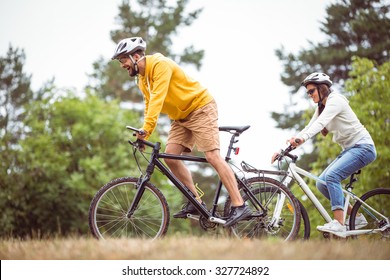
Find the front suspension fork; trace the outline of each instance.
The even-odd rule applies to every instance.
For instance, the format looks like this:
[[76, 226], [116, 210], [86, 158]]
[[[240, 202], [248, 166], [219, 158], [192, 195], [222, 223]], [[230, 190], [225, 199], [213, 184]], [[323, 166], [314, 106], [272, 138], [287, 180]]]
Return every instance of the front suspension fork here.
[[138, 205], [145, 190], [145, 183], [149, 181], [150, 177], [149, 175], [145, 175], [140, 177], [136, 185], [136, 187], [137, 191], [131, 204], [127, 213], [127, 218], [131, 218], [131, 217], [137, 208]]

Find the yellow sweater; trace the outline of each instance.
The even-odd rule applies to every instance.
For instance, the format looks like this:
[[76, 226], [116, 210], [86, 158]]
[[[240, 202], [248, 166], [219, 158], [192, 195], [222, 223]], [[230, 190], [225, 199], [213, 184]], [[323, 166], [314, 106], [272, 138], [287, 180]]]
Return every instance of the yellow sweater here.
[[200, 108], [211, 102], [213, 98], [205, 87], [201, 86], [201, 84], [188, 76], [175, 62], [159, 53], [158, 53], [153, 55], [149, 55], [145, 56], [146, 62], [145, 76], [139, 75], [139, 80], [138, 85], [145, 98], [144, 123], [143, 128], [149, 135], [154, 131], [160, 113], [164, 113], [168, 115], [170, 119], [175, 120], [185, 119], [191, 112]]

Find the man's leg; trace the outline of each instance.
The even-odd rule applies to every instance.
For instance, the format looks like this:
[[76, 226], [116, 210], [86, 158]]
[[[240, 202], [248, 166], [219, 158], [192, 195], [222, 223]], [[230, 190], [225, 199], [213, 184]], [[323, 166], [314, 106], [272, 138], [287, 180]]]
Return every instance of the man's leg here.
[[251, 215], [252, 212], [248, 206], [244, 202], [239, 192], [236, 180], [233, 172], [227, 163], [223, 159], [220, 155], [219, 149], [214, 150], [205, 152], [206, 157], [209, 163], [214, 167], [218, 174], [222, 182], [228, 191], [230, 196], [232, 205], [230, 214], [225, 223], [223, 227], [228, 227], [233, 225], [239, 221]]
[[218, 174], [222, 182], [228, 191], [232, 202], [232, 206], [240, 206], [244, 204], [244, 202], [239, 192], [236, 179], [233, 172], [229, 166], [226, 162], [221, 156], [219, 150], [214, 150], [205, 152], [206, 159], [214, 168]]
[[[183, 161], [179, 160], [165, 159], [165, 161], [169, 168], [176, 177], [186, 186], [190, 189], [190, 190], [196, 197], [199, 202], [201, 202], [201, 200], [195, 188], [191, 174], [187, 167], [185, 165]], [[178, 144], [171, 143], [166, 146], [166, 153], [171, 154], [181, 155], [184, 151], [186, 149], [182, 145]]]

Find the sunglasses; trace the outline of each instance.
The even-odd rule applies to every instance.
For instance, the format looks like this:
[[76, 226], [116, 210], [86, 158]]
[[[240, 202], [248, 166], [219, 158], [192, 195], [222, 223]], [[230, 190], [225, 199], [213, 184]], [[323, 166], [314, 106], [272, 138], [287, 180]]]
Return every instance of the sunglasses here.
[[125, 62], [127, 58], [128, 57], [122, 57], [117, 59], [119, 60], [118, 61], [121, 63], [125, 63]]
[[121, 63], [125, 63], [126, 61], [129, 57], [123, 57], [116, 59]]
[[311, 96], [311, 95], [315, 92], [316, 88], [313, 88], [309, 90], [308, 89], [307, 94]]

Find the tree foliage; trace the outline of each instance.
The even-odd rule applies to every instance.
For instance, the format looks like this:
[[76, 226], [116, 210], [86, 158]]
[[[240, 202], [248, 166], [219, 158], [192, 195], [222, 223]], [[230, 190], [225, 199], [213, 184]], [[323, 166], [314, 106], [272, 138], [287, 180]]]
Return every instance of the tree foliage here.
[[1, 200], [2, 215], [0, 231], [2, 235], [11, 233], [20, 236], [30, 235], [38, 233], [44, 234], [78, 232], [86, 232], [87, 210], [93, 194], [102, 184], [115, 177], [127, 175], [126, 171], [133, 165], [127, 155], [128, 147], [119, 143], [125, 143], [124, 133], [124, 124], [135, 118], [133, 113], [120, 109], [117, 103], [106, 103], [90, 95], [83, 100], [73, 96], [56, 98], [52, 95], [40, 101], [34, 101], [25, 105], [26, 113], [24, 124], [27, 130], [23, 139], [19, 139], [18, 148], [14, 152], [16, 162], [15, 167], [9, 174], [2, 174], [1, 183]]
[[30, 83], [31, 77], [22, 72], [25, 61], [25, 55], [23, 50], [9, 46], [9, 47], [6, 57], [0, 57], [0, 137], [8, 139], [1, 148], [7, 150], [9, 146], [15, 144], [20, 136], [22, 130], [20, 125], [25, 113], [23, 106], [26, 103], [31, 99], [32, 95], [30, 88]]
[[339, 0], [327, 8], [327, 16], [324, 22], [322, 22], [320, 31], [324, 33], [327, 38], [325, 42], [315, 44], [311, 43], [309, 49], [303, 49], [297, 54], [287, 54], [283, 47], [277, 50], [276, 54], [283, 63], [284, 67], [284, 72], [281, 78], [282, 82], [288, 86], [292, 87], [291, 93], [295, 93], [300, 86], [300, 82], [309, 74], [313, 72], [324, 72], [331, 76], [333, 81], [337, 83], [341, 83], [348, 78], [348, 74], [351, 69], [351, 61], [353, 56], [365, 57], [378, 63], [379, 65], [389, 60], [390, 50], [390, 19], [389, 15], [390, 11], [390, 7], [386, 0]]

